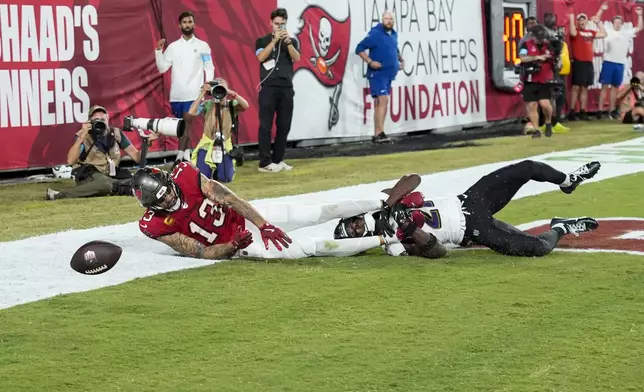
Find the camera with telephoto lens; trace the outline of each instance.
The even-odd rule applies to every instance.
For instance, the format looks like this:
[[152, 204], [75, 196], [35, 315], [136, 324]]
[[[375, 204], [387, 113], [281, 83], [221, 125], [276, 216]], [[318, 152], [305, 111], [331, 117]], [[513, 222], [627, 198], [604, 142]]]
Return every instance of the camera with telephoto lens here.
[[90, 131], [90, 135], [94, 140], [98, 140], [100, 136], [104, 134], [106, 129], [107, 129], [107, 124], [105, 120], [101, 118], [95, 118], [97, 119], [93, 119], [90, 121], [92, 127]]
[[225, 86], [218, 81], [210, 81], [207, 83], [211, 86], [209, 92], [208, 90], [208, 95], [211, 95], [214, 99], [219, 100], [221, 100], [225, 98], [228, 93], [228, 92]]
[[563, 45], [565, 37], [564, 31], [563, 27], [556, 27], [553, 29], [548, 29], [548, 35], [547, 39], [548, 39], [550, 45], [550, 49], [553, 53], [553, 57], [556, 65], [558, 58], [561, 54], [563, 50]]
[[185, 122], [183, 119], [173, 118], [152, 119], [144, 118], [135, 118], [132, 116], [126, 116], [124, 119], [123, 131], [134, 131], [135, 129], [142, 130], [147, 130], [161, 135], [180, 138], [182, 137], [185, 131]]

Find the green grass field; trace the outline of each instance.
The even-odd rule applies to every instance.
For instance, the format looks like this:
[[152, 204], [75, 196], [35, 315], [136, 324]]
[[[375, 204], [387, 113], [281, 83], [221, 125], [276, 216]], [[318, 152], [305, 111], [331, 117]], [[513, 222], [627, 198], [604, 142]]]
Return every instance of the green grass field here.
[[[644, 382], [644, 270], [640, 256], [617, 254], [576, 254], [556, 252], [542, 259], [510, 258], [479, 250], [452, 251], [447, 259], [433, 261], [411, 258], [391, 258], [378, 251], [347, 259], [319, 258], [294, 261], [257, 262], [237, 261], [161, 275], [95, 291], [62, 296], [0, 311], [0, 391], [451, 391], [640, 391]], [[552, 139], [509, 138], [484, 141], [482, 147], [372, 157], [293, 162], [297, 171], [270, 176], [256, 174], [254, 165], [245, 166], [233, 188], [247, 199], [305, 192], [392, 178], [409, 171], [425, 173], [638, 137], [622, 127], [613, 129], [598, 123]], [[143, 211], [128, 197], [54, 202], [38, 201], [48, 184], [12, 186], [0, 193], [3, 204], [1, 239], [7, 240], [74, 227], [84, 227], [132, 221]], [[582, 186], [572, 196], [557, 192], [513, 201], [498, 217], [516, 224], [559, 215], [629, 216], [644, 217], [638, 195], [644, 191], [644, 173]], [[97, 211], [91, 223], [82, 217]], [[98, 207], [109, 202], [117, 211]]]

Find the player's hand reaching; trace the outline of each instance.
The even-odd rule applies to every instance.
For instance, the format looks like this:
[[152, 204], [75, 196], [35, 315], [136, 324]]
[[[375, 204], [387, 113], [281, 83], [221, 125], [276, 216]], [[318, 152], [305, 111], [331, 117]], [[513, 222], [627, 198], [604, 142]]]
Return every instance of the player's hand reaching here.
[[379, 233], [390, 236], [394, 236], [396, 230], [391, 226], [390, 220], [392, 217], [392, 209], [387, 203], [383, 202], [381, 207], [379, 216], [375, 223], [375, 229], [377, 233]]
[[401, 241], [411, 237], [414, 232], [418, 227], [414, 221], [410, 218], [404, 221], [400, 222], [397, 230], [396, 231], [396, 237]]
[[281, 251], [283, 246], [288, 249], [290, 243], [292, 243], [292, 241], [288, 235], [283, 231], [279, 228], [272, 225], [268, 223], [266, 223], [259, 228], [266, 249], [269, 249], [269, 240], [273, 243], [278, 250]]
[[233, 246], [237, 249], [243, 249], [249, 246], [253, 242], [252, 233], [247, 230], [242, 230], [240, 226], [237, 232], [236, 232], [232, 242]]

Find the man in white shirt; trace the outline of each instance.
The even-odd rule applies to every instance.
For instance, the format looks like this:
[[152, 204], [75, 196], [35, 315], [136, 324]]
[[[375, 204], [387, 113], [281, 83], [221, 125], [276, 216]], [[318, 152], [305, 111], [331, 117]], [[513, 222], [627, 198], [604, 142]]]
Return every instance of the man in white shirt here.
[[167, 46], [167, 50], [163, 54], [163, 47], [165, 43], [165, 39], [160, 40], [155, 51], [156, 64], [159, 72], [164, 73], [172, 66], [170, 100], [173, 115], [177, 118], [183, 118], [186, 122], [186, 132], [179, 142], [179, 151], [175, 160], [191, 161], [191, 152], [189, 148], [190, 120], [183, 115], [188, 113], [193, 101], [199, 96], [201, 89], [205, 82], [213, 80], [214, 76], [214, 66], [209, 45], [205, 42], [196, 38], [193, 33], [195, 26], [195, 18], [193, 12], [187, 11], [178, 16], [179, 26], [182, 31], [182, 37]]
[[[604, 39], [605, 45], [604, 58], [600, 75], [599, 80], [602, 85], [599, 100], [599, 118], [606, 117], [610, 117], [614, 119], [619, 118], [619, 113], [616, 107], [616, 99], [618, 90], [623, 82], [625, 64], [627, 63], [628, 48], [631, 40], [644, 28], [643, 12], [641, 7], [637, 7], [635, 11], [638, 16], [638, 23], [636, 28], [627, 30], [623, 29], [624, 19], [620, 16], [615, 16], [612, 21], [612, 30], [608, 28], [606, 38]], [[605, 96], [608, 90], [610, 90], [610, 102], [609, 111], [604, 111], [604, 102]], [[609, 8], [606, 3], [603, 7]]]

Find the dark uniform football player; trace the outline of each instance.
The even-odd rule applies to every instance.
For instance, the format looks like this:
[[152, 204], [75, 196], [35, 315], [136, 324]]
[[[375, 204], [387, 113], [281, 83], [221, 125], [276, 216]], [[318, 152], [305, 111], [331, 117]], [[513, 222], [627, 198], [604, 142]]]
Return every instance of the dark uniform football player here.
[[[401, 206], [391, 210], [342, 219], [336, 227], [334, 235], [336, 239], [366, 236], [392, 230], [393, 225], [388, 223], [390, 219], [397, 223], [396, 235], [403, 243], [387, 245], [388, 254], [397, 256], [406, 254], [434, 258], [446, 254], [442, 244], [449, 243], [462, 246], [483, 245], [501, 254], [513, 256], [545, 256], [553, 250], [564, 235], [590, 231], [598, 228], [598, 221], [588, 217], [566, 219], [554, 218], [549, 231], [535, 236], [520, 230], [510, 224], [497, 220], [493, 216], [505, 207], [524, 184], [531, 180], [556, 184], [566, 194], [572, 193], [580, 183], [595, 176], [601, 166], [599, 162], [591, 162], [568, 174], [559, 171], [544, 163], [527, 160], [507, 166], [484, 176], [464, 193], [456, 196], [425, 200], [420, 193], [414, 192], [401, 201]], [[432, 235], [418, 239], [419, 230]]]

